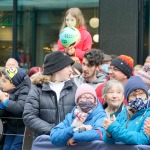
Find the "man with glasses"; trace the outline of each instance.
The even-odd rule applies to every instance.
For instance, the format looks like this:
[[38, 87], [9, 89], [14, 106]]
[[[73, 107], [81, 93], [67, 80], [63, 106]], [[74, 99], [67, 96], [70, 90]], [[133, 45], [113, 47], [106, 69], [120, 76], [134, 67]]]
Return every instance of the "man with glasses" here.
[[[113, 59], [110, 65], [109, 72], [109, 80], [117, 80], [119, 81], [125, 86], [126, 83], [129, 78], [133, 75], [134, 61], [130, 56], [125, 55], [121, 55], [117, 57], [118, 58]], [[104, 99], [102, 97], [102, 90], [105, 83], [101, 85], [96, 89], [96, 92], [100, 101], [102, 104], [105, 103]], [[123, 102], [126, 103], [126, 101]]]
[[115, 80], [119, 80], [124, 86], [126, 83], [126, 82], [130, 76], [132, 76], [133, 69], [134, 65], [134, 62], [132, 58], [128, 56], [124, 55], [121, 55], [116, 58], [117, 59], [112, 60], [109, 70], [110, 80], [115, 79]]

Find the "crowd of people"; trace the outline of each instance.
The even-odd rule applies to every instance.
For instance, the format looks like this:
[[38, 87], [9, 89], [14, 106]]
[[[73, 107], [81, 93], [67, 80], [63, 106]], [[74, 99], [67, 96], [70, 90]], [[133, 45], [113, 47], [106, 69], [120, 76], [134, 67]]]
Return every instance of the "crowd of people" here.
[[[66, 48], [62, 46], [60, 40], [58, 40], [58, 48], [45, 56], [42, 67], [36, 66], [31, 68], [28, 72], [24, 69], [19, 67], [18, 62], [13, 58], [8, 59], [5, 66], [0, 69], [0, 83], [0, 117], [2, 121], [5, 121], [5, 133], [3, 145], [3, 150], [11, 150], [15, 149], [20, 150], [22, 149], [23, 139], [25, 128], [30, 129], [33, 133], [33, 142], [40, 136], [45, 135], [49, 136], [49, 143], [58, 146], [74, 146], [81, 142], [89, 142], [97, 140], [103, 141], [107, 144], [115, 144], [115, 142], [121, 142], [125, 144], [142, 145], [150, 145], [150, 102], [149, 98], [150, 94], [150, 79], [149, 75], [150, 61], [150, 56], [147, 57], [143, 66], [138, 69], [138, 67], [134, 65], [134, 61], [130, 56], [124, 55], [120, 55], [113, 58], [99, 49], [92, 48], [92, 40], [89, 32], [86, 30], [84, 18], [82, 12], [77, 8], [71, 8], [66, 13], [61, 30], [67, 26], [74, 26], [80, 30], [82, 39], [79, 44]], [[75, 62], [72, 56], [78, 57], [79, 61]]]

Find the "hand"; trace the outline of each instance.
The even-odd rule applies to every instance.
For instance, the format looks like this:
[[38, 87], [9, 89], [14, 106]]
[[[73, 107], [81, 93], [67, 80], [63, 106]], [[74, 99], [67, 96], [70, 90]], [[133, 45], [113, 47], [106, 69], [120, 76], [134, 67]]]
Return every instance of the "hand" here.
[[147, 118], [144, 124], [145, 124], [144, 129], [145, 133], [149, 136], [150, 136], [150, 118]]
[[105, 117], [103, 127], [106, 131], [107, 129], [112, 123], [113, 122], [115, 122], [113, 120], [106, 118]]
[[115, 115], [112, 115], [114, 116], [109, 119], [114, 122], [116, 119]]
[[71, 46], [70, 48], [69, 46], [69, 50], [67, 52], [71, 57], [75, 52], [75, 48]]
[[85, 125], [83, 126], [87, 129], [85, 130], [92, 130], [92, 126], [90, 125]]
[[3, 104], [8, 97], [9, 99], [9, 94], [5, 92], [2, 92], [0, 89], [0, 100]]
[[69, 145], [73, 146], [77, 144], [73, 139], [74, 138], [70, 138], [67, 142], [68, 147]]
[[74, 56], [70, 56], [70, 58], [76, 62], [80, 63], [80, 59], [78, 57]]
[[90, 125], [83, 125], [85, 124], [82, 125], [78, 127], [74, 128], [74, 132], [78, 130], [80, 129], [78, 128], [83, 128], [81, 127], [86, 128], [86, 130], [92, 130], [92, 126]]

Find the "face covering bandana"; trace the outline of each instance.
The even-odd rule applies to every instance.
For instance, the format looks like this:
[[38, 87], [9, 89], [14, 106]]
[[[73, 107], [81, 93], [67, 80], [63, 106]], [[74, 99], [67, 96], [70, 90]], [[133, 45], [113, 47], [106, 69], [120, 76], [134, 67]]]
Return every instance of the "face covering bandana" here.
[[96, 107], [96, 104], [90, 101], [91, 100], [88, 100], [78, 103], [78, 105], [83, 112], [87, 113]]
[[147, 108], [149, 100], [146, 100], [141, 98], [137, 98], [131, 101], [129, 101], [129, 106], [134, 109], [139, 111], [140, 110], [146, 108]]
[[104, 64], [101, 66], [101, 70], [105, 72], [105, 73], [109, 73], [109, 65], [108, 64]]

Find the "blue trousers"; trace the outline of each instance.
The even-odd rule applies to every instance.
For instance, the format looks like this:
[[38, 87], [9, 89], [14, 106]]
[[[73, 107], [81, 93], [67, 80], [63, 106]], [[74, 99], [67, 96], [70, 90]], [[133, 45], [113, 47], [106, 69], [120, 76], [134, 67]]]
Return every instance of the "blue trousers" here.
[[[5, 138], [3, 148], [3, 150], [22, 150], [23, 138], [23, 136], [10, 135], [6, 135]], [[14, 134], [14, 133], [8, 130], [7, 129], [6, 134]]]

